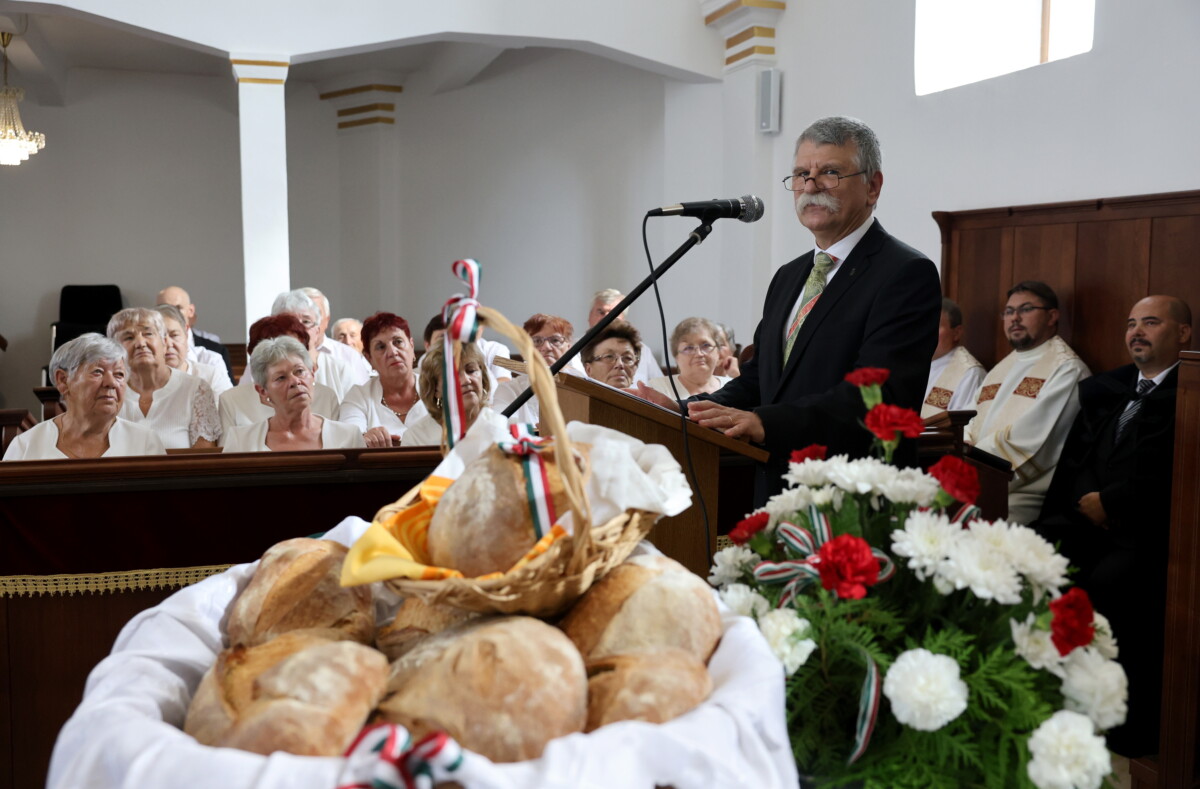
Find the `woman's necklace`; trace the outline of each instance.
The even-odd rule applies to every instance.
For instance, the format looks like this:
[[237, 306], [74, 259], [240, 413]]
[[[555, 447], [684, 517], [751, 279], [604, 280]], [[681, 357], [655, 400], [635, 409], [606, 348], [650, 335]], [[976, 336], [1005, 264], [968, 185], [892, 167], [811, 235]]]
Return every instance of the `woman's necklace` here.
[[413, 406], [412, 402], [405, 411], [399, 412], [392, 408], [388, 403], [386, 399], [386, 393], [381, 398], [381, 404], [398, 418], [403, 424], [407, 416]]

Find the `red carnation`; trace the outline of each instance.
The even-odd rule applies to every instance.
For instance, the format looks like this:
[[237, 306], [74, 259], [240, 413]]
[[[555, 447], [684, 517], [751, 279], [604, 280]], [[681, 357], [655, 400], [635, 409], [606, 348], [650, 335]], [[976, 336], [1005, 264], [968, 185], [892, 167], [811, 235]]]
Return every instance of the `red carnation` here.
[[1073, 587], [1059, 598], [1050, 602], [1049, 607], [1053, 615], [1051, 623], [1051, 639], [1061, 656], [1065, 656], [1077, 647], [1087, 646], [1093, 641], [1095, 613], [1087, 593], [1079, 587]]
[[839, 598], [850, 599], [861, 599], [866, 595], [866, 586], [872, 586], [877, 582], [880, 569], [879, 561], [872, 553], [869, 544], [861, 538], [844, 533], [825, 543], [819, 550], [818, 567], [823, 588], [834, 591]]
[[975, 504], [980, 492], [980, 486], [978, 472], [971, 464], [961, 458], [951, 455], [947, 455], [942, 458], [929, 469], [929, 474], [938, 480], [945, 492], [955, 499], [966, 504]]
[[916, 438], [924, 431], [924, 424], [919, 414], [912, 410], [888, 404], [881, 403], [872, 408], [867, 414], [865, 421], [866, 427], [883, 442], [897, 441], [896, 432], [900, 431], [907, 438]]
[[801, 450], [795, 450], [791, 453], [790, 460], [791, 463], [801, 463], [808, 459], [822, 460], [826, 459], [828, 446], [813, 444]]
[[743, 545], [768, 524], [770, 517], [767, 512], [761, 512], [750, 516], [739, 522], [735, 528], [728, 535], [731, 541], [738, 545]]
[[890, 374], [889, 369], [864, 367], [854, 370], [845, 376], [845, 380], [858, 387], [877, 385], [881, 385], [886, 382]]

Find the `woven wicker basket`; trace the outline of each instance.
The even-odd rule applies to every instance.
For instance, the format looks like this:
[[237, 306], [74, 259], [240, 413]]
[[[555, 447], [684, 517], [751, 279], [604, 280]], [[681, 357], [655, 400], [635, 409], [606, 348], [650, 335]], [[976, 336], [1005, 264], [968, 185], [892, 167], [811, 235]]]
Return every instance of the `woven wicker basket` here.
[[[392, 579], [384, 583], [400, 594], [418, 597], [425, 602], [444, 604], [471, 611], [550, 616], [560, 613], [577, 600], [591, 585], [624, 560], [650, 530], [658, 514], [633, 509], [589, 529], [580, 526], [591, 523], [590, 509], [583, 488], [582, 474], [574, 462], [557, 463], [573, 515], [574, 534], [560, 537], [542, 554], [518, 568], [500, 576], [483, 579], [459, 578], [436, 580]], [[563, 420], [552, 375], [527, 334], [494, 309], [478, 307], [480, 323], [492, 327], [514, 341], [527, 363], [531, 387], [539, 399], [541, 423], [544, 433], [554, 439], [557, 459], [575, 457]], [[380, 524], [415, 502], [419, 488], [413, 488], [395, 503], [383, 507], [374, 518]]]

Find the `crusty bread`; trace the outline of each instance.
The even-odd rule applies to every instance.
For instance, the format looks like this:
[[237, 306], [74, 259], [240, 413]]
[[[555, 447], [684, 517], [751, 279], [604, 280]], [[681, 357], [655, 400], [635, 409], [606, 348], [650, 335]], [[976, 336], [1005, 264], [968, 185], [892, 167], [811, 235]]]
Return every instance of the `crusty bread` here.
[[301, 755], [340, 755], [357, 734], [385, 689], [389, 666], [383, 653], [350, 641], [329, 639], [338, 633], [330, 631], [292, 631], [254, 648], [237, 646], [223, 651], [201, 683], [189, 709], [184, 729], [201, 743], [268, 754], [278, 750]]
[[[508, 571], [537, 543], [526, 492], [526, 484], [520, 457], [508, 455], [494, 446], [465, 468], [462, 475], [446, 489], [435, 510], [428, 530], [427, 549], [432, 565], [456, 569], [468, 577]], [[569, 509], [553, 449], [543, 452], [546, 463], [548, 485], [556, 511], [561, 515]], [[575, 443], [576, 450], [585, 458], [590, 446]]]
[[462, 610], [448, 605], [427, 603], [416, 597], [407, 597], [402, 602], [391, 622], [378, 630], [375, 644], [392, 662], [404, 654], [423, 638], [476, 617], [478, 613]]
[[333, 541], [298, 538], [277, 543], [265, 553], [252, 579], [230, 608], [227, 629], [230, 645], [252, 646], [264, 643], [287, 631], [312, 628], [329, 628], [341, 631], [342, 637], [369, 644], [374, 636], [374, 615], [370, 585], [342, 587], [340, 583], [341, 568], [348, 549]]
[[500, 617], [473, 620], [424, 639], [393, 665], [386, 699], [378, 706], [384, 720], [405, 726], [415, 738], [436, 730], [445, 730], [464, 747], [484, 755], [495, 762], [512, 762], [540, 757], [546, 744], [556, 737], [583, 730], [587, 713], [587, 680], [582, 659], [572, 643], [557, 629], [531, 617]]
[[610, 723], [627, 720], [639, 720], [654, 723], [666, 722], [698, 706], [711, 692], [712, 682], [705, 665], [688, 652], [674, 648], [664, 648], [638, 653], [606, 657], [587, 664], [588, 682], [588, 718], [585, 730], [589, 732]]
[[588, 591], [567, 614], [560, 626], [576, 645], [586, 660], [591, 661], [607, 656], [644, 651], [661, 647], [674, 647], [686, 650], [705, 664], [720, 639], [722, 631], [720, 616], [710, 588], [704, 581], [676, 562], [663, 556], [637, 556], [616, 567]]

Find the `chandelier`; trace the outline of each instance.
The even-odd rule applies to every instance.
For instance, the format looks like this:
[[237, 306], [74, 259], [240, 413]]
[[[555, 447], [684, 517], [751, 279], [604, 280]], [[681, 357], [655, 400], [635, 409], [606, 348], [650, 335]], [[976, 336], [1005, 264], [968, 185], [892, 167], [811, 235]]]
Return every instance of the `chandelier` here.
[[14, 34], [7, 32], [0, 32], [0, 48], [3, 60], [3, 86], [0, 90], [0, 165], [18, 165], [45, 147], [45, 134], [25, 130], [20, 117], [17, 104], [25, 97], [23, 89], [8, 86], [8, 68], [7, 47]]

